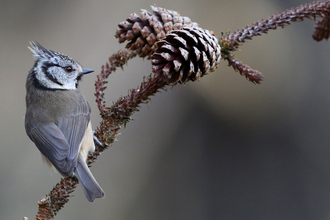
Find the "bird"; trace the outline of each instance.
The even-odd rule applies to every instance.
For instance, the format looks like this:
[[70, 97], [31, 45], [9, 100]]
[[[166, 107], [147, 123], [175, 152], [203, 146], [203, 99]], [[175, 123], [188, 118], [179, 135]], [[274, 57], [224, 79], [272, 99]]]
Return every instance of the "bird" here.
[[86, 162], [88, 155], [95, 151], [94, 138], [90, 118], [91, 108], [85, 97], [78, 88], [79, 82], [84, 75], [95, 71], [90, 69], [83, 69], [79, 63], [67, 55], [54, 51], [45, 48], [38, 43], [32, 41], [30, 49], [35, 59], [34, 65], [28, 74], [26, 82], [26, 102], [25, 129], [28, 136], [34, 143], [41, 153], [46, 162], [51, 166], [55, 167], [58, 172], [64, 177], [76, 176], [81, 184], [85, 195], [89, 202], [94, 202], [95, 198], [103, 198], [105, 195], [103, 190], [97, 182], [88, 167]]

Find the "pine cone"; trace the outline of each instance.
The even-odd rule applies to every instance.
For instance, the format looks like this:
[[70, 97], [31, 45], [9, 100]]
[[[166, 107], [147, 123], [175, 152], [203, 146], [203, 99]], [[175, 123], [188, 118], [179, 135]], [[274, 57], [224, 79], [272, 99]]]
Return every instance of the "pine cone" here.
[[187, 17], [180, 16], [176, 11], [169, 10], [159, 7], [151, 6], [154, 15], [147, 11], [148, 10], [141, 9], [141, 16], [139, 17], [136, 13], [132, 13], [128, 19], [118, 24], [119, 28], [117, 28], [115, 37], [119, 39], [119, 43], [122, 43], [126, 41], [129, 41], [126, 47], [132, 50], [142, 49], [139, 55], [141, 57], [150, 56], [156, 49], [154, 45], [158, 41], [162, 39], [169, 33], [173, 30], [180, 30], [184, 27], [196, 27], [199, 25], [197, 23], [193, 22]]
[[183, 30], [179, 30], [173, 31], [162, 40], [157, 43], [157, 50], [152, 56], [152, 71], [164, 79], [169, 83], [184, 83], [190, 80], [194, 81], [199, 79], [210, 72], [214, 71], [217, 67], [221, 57], [220, 46], [216, 37], [215, 37], [207, 30], [197, 27], [184, 27]]

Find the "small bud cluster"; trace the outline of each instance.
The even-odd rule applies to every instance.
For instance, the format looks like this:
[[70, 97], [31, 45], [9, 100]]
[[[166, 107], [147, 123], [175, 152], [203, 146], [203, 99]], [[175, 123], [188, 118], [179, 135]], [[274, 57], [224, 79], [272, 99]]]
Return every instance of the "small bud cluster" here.
[[316, 22], [316, 26], [314, 28], [313, 39], [317, 41], [322, 41], [324, 39], [328, 40], [330, 36], [330, 16], [325, 16], [324, 18], [319, 20]]

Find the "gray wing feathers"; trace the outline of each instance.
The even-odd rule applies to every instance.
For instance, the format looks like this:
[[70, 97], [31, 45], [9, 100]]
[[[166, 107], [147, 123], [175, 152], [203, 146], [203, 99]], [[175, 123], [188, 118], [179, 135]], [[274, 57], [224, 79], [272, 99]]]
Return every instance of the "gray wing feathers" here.
[[77, 162], [71, 160], [67, 160], [67, 153], [69, 148], [69, 144], [60, 129], [54, 124], [50, 124], [41, 126], [35, 128], [30, 131], [29, 135], [32, 140], [36, 145], [41, 152], [57, 169], [62, 175], [67, 176], [71, 175], [75, 166]]
[[76, 107], [71, 114], [59, 119], [55, 123], [51, 123], [44, 125], [40, 125], [31, 129], [28, 134], [31, 139], [42, 153], [57, 169], [63, 176], [72, 176], [73, 170], [77, 164], [78, 155], [80, 146], [87, 128], [88, 124], [90, 120], [90, 112], [91, 110], [89, 104], [86, 102], [81, 102]]
[[81, 161], [81, 157], [79, 157], [79, 159], [78, 163], [76, 167], [75, 173], [81, 184], [86, 197], [87, 198], [89, 202], [93, 202], [96, 198], [103, 198], [105, 195], [102, 189], [96, 181], [89, 169], [85, 161]]
[[79, 148], [83, 139], [90, 119], [89, 120], [89, 115], [79, 115], [77, 116], [73, 116], [65, 118], [61, 120], [57, 123], [57, 125], [70, 145], [71, 147], [68, 149], [67, 156], [68, 159], [73, 160], [73, 159], [77, 160], [78, 155], [79, 151]]

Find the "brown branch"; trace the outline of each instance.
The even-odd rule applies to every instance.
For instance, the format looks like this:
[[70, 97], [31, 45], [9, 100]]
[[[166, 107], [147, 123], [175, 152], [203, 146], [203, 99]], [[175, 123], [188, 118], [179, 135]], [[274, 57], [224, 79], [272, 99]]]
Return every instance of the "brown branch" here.
[[131, 89], [128, 95], [120, 98], [110, 107], [105, 110], [102, 114], [103, 119], [99, 127], [95, 132], [95, 136], [102, 142], [103, 146], [98, 145], [93, 155], [88, 158], [88, 162], [89, 164], [93, 163], [100, 154], [103, 151], [114, 142], [118, 131], [122, 125], [126, 126], [127, 122], [131, 120], [131, 116], [134, 112], [139, 111], [140, 104], [149, 102], [151, 96], [163, 89], [168, 85], [166, 81], [153, 75], [148, 76], [144, 78], [144, 79], [140, 86], [136, 89]]
[[56, 185], [52, 190], [51, 192], [41, 199], [38, 202], [39, 209], [36, 218], [36, 220], [50, 220], [54, 218], [54, 217], [61, 208], [69, 201], [69, 197], [78, 183], [78, 179], [75, 177], [69, 177], [67, 178], [62, 178], [60, 182], [56, 184]]
[[283, 28], [287, 25], [290, 25], [290, 22], [303, 21], [304, 18], [314, 19], [318, 16], [322, 17], [330, 15], [330, 1], [319, 1], [308, 4], [299, 6], [293, 9], [284, 12], [280, 14], [274, 14], [264, 21], [263, 19], [248, 26], [240, 30], [235, 31], [231, 34], [223, 35], [220, 40], [223, 50], [236, 50], [239, 46], [247, 40], [251, 40], [255, 36], [259, 36], [263, 33], [268, 33], [269, 30], [275, 30], [278, 26]]
[[232, 66], [234, 70], [239, 72], [242, 76], [244, 76], [250, 81], [257, 84], [260, 84], [263, 79], [263, 77], [261, 73], [259, 71], [255, 70], [254, 70], [250, 67], [238, 61], [234, 58], [233, 57], [229, 57], [224, 59], [228, 61], [228, 66]]
[[304, 18], [314, 19], [318, 16], [324, 18], [317, 22], [313, 36], [316, 41], [320, 41], [323, 39], [328, 39], [330, 35], [330, 0], [326, 1], [319, 1], [299, 6], [290, 10], [287, 10], [280, 14], [274, 14], [265, 20], [263, 19], [245, 27], [245, 28], [235, 31], [231, 34], [223, 34], [219, 41], [220, 41], [222, 59], [228, 60], [229, 66], [232, 66], [235, 71], [239, 71], [240, 74], [245, 76], [250, 81], [254, 83], [260, 84], [263, 78], [260, 72], [234, 59], [232, 53], [238, 49], [240, 45], [246, 42], [246, 40], [251, 40], [255, 36], [259, 36], [262, 34], [267, 34], [269, 30], [274, 30], [278, 27], [284, 27], [291, 24], [291, 22], [303, 21]]
[[97, 80], [95, 83], [95, 88], [96, 92], [95, 93], [97, 106], [98, 106], [101, 115], [103, 118], [103, 113], [107, 112], [106, 111], [105, 103], [104, 98], [104, 92], [103, 92], [107, 87], [104, 85], [108, 82], [106, 80], [111, 73], [115, 71], [117, 67], [121, 67], [122, 70], [124, 66], [128, 61], [128, 60], [133, 58], [138, 54], [140, 53], [140, 50], [133, 51], [128, 49], [124, 49], [124, 50], [119, 51], [111, 56], [109, 57], [109, 61], [104, 65], [102, 65], [101, 69], [101, 73], [97, 75]]

